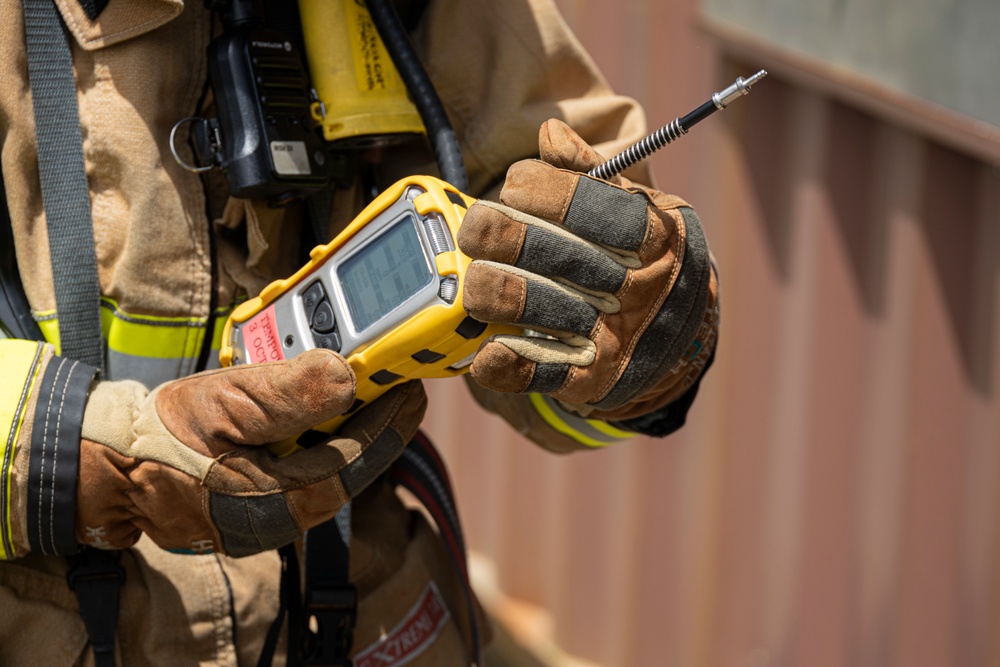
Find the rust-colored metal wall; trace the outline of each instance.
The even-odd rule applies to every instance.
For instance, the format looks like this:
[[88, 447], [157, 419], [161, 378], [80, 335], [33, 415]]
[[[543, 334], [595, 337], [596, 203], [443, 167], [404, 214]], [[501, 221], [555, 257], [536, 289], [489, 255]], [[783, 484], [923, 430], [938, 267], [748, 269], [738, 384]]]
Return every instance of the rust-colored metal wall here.
[[663, 441], [640, 439], [609, 450], [559, 458], [539, 450], [472, 406], [461, 383], [431, 383], [430, 430], [451, 464], [471, 547], [494, 565], [502, 592], [546, 612], [536, 619], [555, 619], [550, 636], [564, 653], [606, 666], [960, 666], [1000, 664], [1000, 449], [1000, 289], [1000, 168], [988, 158], [994, 147], [917, 133], [900, 108], [888, 116], [803, 74], [801, 68], [745, 44], [733, 45], [706, 31], [695, 2], [560, 0], [568, 21], [618, 90], [641, 99], [654, 126], [687, 111], [732, 79], [767, 65], [772, 75], [750, 95], [653, 158], [659, 185], [688, 199], [702, 215], [721, 272], [723, 317], [720, 350], [683, 431]]

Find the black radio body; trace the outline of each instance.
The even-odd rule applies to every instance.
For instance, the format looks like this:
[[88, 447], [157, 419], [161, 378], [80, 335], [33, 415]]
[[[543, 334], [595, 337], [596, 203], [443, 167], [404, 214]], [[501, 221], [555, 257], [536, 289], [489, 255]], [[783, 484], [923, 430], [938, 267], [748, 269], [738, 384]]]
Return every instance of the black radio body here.
[[330, 158], [310, 113], [311, 89], [297, 46], [283, 34], [252, 20], [230, 25], [208, 48], [209, 72], [218, 118], [194, 124], [195, 140], [201, 162], [220, 167], [227, 176], [231, 195], [243, 198], [267, 199], [277, 203], [316, 192], [329, 182], [332, 171]]

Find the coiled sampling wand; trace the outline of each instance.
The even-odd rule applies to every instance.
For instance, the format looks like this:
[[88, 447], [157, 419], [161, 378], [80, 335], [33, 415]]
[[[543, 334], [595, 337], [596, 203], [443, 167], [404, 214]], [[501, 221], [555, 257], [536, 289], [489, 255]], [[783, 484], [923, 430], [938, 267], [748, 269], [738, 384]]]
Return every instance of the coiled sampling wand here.
[[722, 91], [714, 93], [708, 101], [683, 117], [677, 118], [631, 146], [616, 156], [589, 171], [588, 175], [602, 179], [608, 179], [628, 168], [689, 131], [691, 127], [715, 112], [724, 109], [734, 100], [749, 93], [751, 87], [768, 74], [764, 69], [746, 79], [740, 77], [731, 85]]

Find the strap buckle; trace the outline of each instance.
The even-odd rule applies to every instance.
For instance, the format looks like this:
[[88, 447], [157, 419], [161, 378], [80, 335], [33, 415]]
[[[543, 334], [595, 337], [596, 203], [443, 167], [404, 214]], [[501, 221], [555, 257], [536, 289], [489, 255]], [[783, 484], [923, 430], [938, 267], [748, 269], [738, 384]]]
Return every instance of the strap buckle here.
[[337, 586], [314, 585], [308, 592], [304, 610], [307, 624], [302, 665], [320, 665], [334, 667], [352, 667], [352, 662], [349, 657], [353, 639], [353, 631], [356, 621], [357, 593], [354, 584], [345, 583]]

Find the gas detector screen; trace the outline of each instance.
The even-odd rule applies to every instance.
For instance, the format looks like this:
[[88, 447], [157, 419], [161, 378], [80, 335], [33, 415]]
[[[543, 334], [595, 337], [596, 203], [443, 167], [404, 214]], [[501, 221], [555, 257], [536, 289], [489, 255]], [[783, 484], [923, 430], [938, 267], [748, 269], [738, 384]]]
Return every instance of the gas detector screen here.
[[363, 331], [379, 320], [431, 282], [434, 276], [425, 257], [416, 228], [413, 216], [407, 215], [386, 232], [379, 236], [339, 266], [337, 272], [356, 330]]

